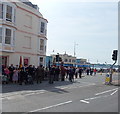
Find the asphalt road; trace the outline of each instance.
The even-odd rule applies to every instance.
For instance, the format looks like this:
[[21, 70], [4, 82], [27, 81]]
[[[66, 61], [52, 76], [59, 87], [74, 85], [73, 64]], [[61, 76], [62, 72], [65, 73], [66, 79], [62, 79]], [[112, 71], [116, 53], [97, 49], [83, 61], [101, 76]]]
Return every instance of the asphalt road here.
[[[2, 87], [2, 91], [3, 93], [1, 98], [2, 100], [2, 111], [5, 112], [118, 112], [118, 92], [119, 88], [118, 86], [110, 85], [106, 85], [104, 84], [105, 80], [105, 74], [102, 75], [98, 74], [95, 76], [86, 76], [81, 79], [75, 79], [73, 83], [67, 80], [64, 82], [56, 82], [52, 85], [45, 81], [41, 84], [27, 85], [3, 85]], [[113, 78], [117, 80], [117, 74], [115, 74]]]

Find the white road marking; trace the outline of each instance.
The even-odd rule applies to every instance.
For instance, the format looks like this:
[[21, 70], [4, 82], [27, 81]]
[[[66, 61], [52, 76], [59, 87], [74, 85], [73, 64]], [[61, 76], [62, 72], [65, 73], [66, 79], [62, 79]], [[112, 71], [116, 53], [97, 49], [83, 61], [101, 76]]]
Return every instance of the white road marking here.
[[[89, 102], [88, 101], [100, 98], [107, 97], [114, 95], [118, 90], [120, 88], [116, 88], [111, 90], [110, 90], [99, 93], [95, 94], [96, 95], [101, 95], [103, 96], [99, 96], [85, 99], [79, 101], [86, 103], [91, 103]], [[112, 94], [108, 95], [103, 95], [101, 94], [107, 93], [112, 91], [114, 91]]]
[[32, 95], [36, 94], [34, 95], [44, 93], [46, 92], [37, 92], [39, 93], [36, 92], [34, 93], [26, 94], [23, 96], [28, 96]]
[[48, 109], [59, 106], [67, 104], [72, 103], [72, 101], [68, 101], [66, 102], [61, 103], [54, 105], [53, 105], [39, 109], [37, 109], [29, 112], [35, 112], [43, 110]]
[[109, 95], [113, 95], [119, 90], [114, 91], [112, 94]]
[[94, 97], [90, 98], [84, 100], [91, 100], [100, 98], [105, 97], [111, 96], [109, 95], [105, 95], [103, 96]]
[[90, 102], [84, 100], [80, 100], [81, 102], [89, 104]]
[[118, 90], [118, 88], [116, 88], [114, 89], [105, 91], [100, 93], [96, 93], [95, 95], [99, 95], [109, 92], [116, 90]]

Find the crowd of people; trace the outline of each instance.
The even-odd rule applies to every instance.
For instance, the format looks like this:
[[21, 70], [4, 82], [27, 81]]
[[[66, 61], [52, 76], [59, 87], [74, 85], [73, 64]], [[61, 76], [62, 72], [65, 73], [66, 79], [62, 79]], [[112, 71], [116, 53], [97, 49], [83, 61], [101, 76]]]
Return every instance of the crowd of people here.
[[53, 81], [65, 81], [65, 79], [67, 79], [72, 82], [74, 79], [75, 78], [82, 78], [82, 74], [85, 73], [92, 76], [94, 72], [94, 75], [96, 75], [97, 70], [92, 68], [85, 68], [87, 69], [83, 68], [69, 67], [64, 67], [63, 65], [59, 66], [52, 65], [51, 67], [47, 68], [45, 68], [41, 65], [36, 68], [34, 65], [30, 65], [28, 66], [26, 65], [22, 67], [17, 66], [19, 65], [13, 66], [13, 64], [10, 65], [12, 66], [6, 67], [3, 65], [2, 68], [2, 82], [5, 83], [16, 83], [22, 85], [23, 83], [26, 84], [34, 84], [36, 81], [37, 85], [38, 83], [42, 83], [42, 81], [47, 80], [51, 84], [55, 82]]

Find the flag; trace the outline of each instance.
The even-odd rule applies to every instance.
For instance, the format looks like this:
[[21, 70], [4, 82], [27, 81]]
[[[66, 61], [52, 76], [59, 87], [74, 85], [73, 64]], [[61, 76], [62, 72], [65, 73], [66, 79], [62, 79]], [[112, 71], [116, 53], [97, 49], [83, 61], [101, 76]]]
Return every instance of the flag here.
[[20, 56], [20, 60], [19, 65], [20, 69], [22, 66], [22, 56]]

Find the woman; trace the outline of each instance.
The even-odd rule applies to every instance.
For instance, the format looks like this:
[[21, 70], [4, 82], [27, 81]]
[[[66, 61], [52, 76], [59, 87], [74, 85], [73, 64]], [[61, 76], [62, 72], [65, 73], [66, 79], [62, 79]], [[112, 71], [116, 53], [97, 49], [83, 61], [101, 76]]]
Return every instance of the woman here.
[[6, 78], [7, 82], [10, 78], [10, 72], [7, 66], [4, 70], [4, 73], [7, 77], [6, 76], [7, 80]]
[[12, 79], [13, 83], [18, 83], [18, 69], [17, 68], [13, 71], [13, 75]]

